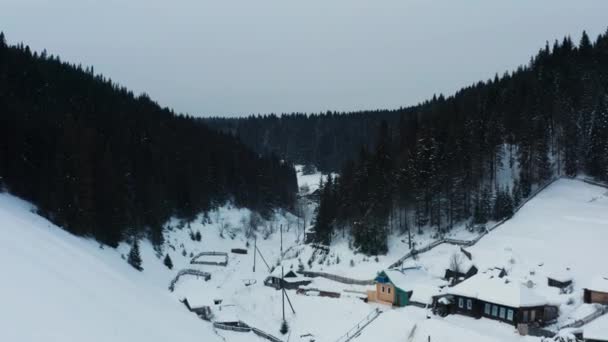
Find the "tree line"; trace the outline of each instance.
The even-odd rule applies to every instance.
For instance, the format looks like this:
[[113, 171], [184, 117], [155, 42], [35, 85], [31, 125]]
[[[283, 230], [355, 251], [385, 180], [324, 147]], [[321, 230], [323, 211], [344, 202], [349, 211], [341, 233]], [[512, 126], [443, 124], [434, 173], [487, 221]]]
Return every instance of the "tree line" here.
[[227, 201], [265, 213], [276, 207], [292, 208], [298, 184], [293, 166], [275, 155], [262, 156], [246, 147], [238, 138], [209, 128], [201, 121], [161, 107], [144, 94], [138, 96], [101, 75], [97, 75], [92, 68], [66, 63], [44, 51], [38, 53], [23, 45], [8, 46], [4, 34], [0, 34], [0, 187], [37, 205], [39, 212], [53, 222], [75, 234], [93, 237], [113, 247], [127, 236], [147, 234], [156, 245], [162, 243], [162, 225], [172, 215], [191, 221], [198, 213], [209, 210]]
[[378, 127], [373, 149], [364, 144], [354, 159], [344, 164], [337, 179], [327, 178], [322, 187], [315, 227], [318, 242], [329, 243], [334, 235], [341, 230], [351, 232], [355, 246], [367, 254], [386, 253], [389, 235], [394, 232], [411, 234], [430, 229], [436, 235], [445, 234], [457, 224], [465, 222], [471, 226], [511, 216], [513, 209], [536, 188], [558, 175], [573, 177], [582, 174], [608, 182], [608, 31], [592, 42], [585, 32], [577, 45], [568, 37], [545, 46], [526, 66], [465, 88], [448, 97], [441, 95], [414, 107], [401, 111], [397, 124], [383, 120]]
[[400, 114], [404, 109], [397, 110], [380, 110], [349, 113], [330, 112], [315, 114], [294, 113], [278, 115], [274, 114], [262, 115], [254, 115], [244, 118], [208, 118], [200, 119], [213, 128], [235, 135], [248, 146], [260, 153], [267, 154], [275, 154], [299, 164], [315, 167], [324, 172], [338, 172], [342, 165], [349, 160], [356, 158], [359, 146], [363, 145], [368, 148], [372, 148], [379, 123], [383, 120], [393, 123], [398, 123]]

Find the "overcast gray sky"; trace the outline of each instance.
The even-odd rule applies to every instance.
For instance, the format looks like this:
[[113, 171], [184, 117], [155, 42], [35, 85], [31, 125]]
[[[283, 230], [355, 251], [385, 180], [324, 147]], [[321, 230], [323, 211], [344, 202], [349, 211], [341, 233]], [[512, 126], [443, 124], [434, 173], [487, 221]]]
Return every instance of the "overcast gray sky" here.
[[228, 116], [258, 113], [305, 112], [391, 108], [415, 104], [437, 93], [449, 94], [461, 87], [525, 63], [544, 43], [570, 34], [577, 42], [584, 28], [594, 37], [608, 28], [608, 0], [598, 0], [324, 0], [0, 0], [0, 26], [11, 43], [23, 42], [38, 50], [45, 48], [65, 60], [94, 66], [96, 70], [136, 92], [147, 92], [162, 105], [197, 116], [223, 115]]

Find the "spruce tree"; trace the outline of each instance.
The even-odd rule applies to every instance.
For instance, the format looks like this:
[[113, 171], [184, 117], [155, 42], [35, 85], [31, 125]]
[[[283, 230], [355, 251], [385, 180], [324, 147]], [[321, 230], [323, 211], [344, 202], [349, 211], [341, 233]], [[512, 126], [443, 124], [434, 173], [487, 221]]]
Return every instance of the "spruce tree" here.
[[139, 246], [137, 239], [134, 239], [131, 249], [129, 253], [128, 258], [127, 260], [130, 265], [139, 271], [142, 271], [143, 269], [142, 265], [142, 261], [140, 253]]
[[171, 259], [169, 255], [170, 254], [166, 254], [166, 255], [163, 262], [165, 266], [171, 270], [173, 268], [173, 264]]

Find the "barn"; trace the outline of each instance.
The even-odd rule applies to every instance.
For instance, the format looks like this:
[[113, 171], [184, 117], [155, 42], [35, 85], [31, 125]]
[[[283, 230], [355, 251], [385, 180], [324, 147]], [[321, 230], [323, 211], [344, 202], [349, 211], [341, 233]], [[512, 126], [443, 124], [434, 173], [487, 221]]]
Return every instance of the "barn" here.
[[543, 326], [556, 320], [558, 313], [557, 306], [550, 305], [546, 299], [520, 282], [509, 279], [503, 272], [495, 269], [478, 274], [463, 282], [449, 289], [442, 295], [435, 298], [433, 306], [434, 312], [447, 314], [451, 313], [464, 315], [476, 318], [484, 317], [490, 319], [496, 320], [517, 326], [519, 324], [529, 324]]
[[608, 276], [596, 276], [584, 289], [584, 303], [596, 303], [601, 304], [608, 305]]

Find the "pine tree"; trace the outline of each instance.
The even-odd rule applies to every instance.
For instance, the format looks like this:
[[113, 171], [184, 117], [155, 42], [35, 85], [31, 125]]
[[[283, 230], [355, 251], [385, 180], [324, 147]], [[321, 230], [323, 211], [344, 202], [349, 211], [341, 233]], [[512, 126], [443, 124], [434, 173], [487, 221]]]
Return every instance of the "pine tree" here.
[[286, 321], [284, 320], [281, 325], [280, 329], [280, 333], [284, 335], [289, 331], [289, 327]]
[[195, 237], [196, 241], [200, 242], [202, 239], [202, 237], [200, 231], [197, 231], [195, 235]]
[[173, 268], [173, 264], [171, 259], [169, 255], [170, 254], [166, 254], [166, 255], [163, 262], [165, 266], [171, 270]]
[[139, 271], [143, 270], [142, 264], [142, 260], [140, 254], [139, 245], [137, 239], [134, 239], [131, 249], [129, 253], [128, 258], [127, 260], [130, 265]]

